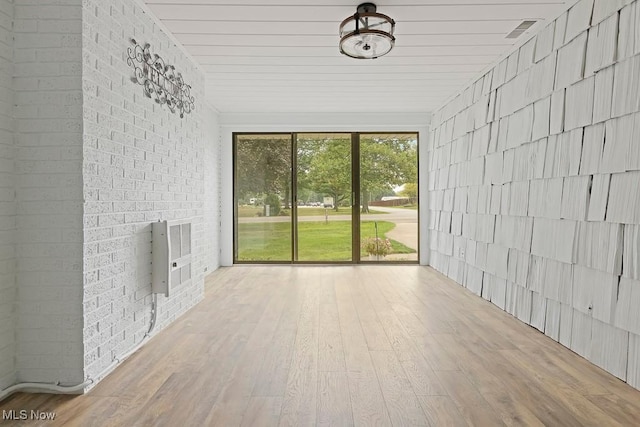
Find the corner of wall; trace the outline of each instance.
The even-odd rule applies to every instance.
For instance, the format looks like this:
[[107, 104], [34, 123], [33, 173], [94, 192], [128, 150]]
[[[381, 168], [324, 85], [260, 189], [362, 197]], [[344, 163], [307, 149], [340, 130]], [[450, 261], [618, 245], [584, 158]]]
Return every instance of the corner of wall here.
[[0, 391], [16, 383], [16, 365], [15, 361], [16, 351], [15, 326], [17, 289], [16, 288], [16, 253], [15, 249], [16, 229], [15, 170], [15, 159], [13, 107], [14, 102], [13, 87], [13, 31], [12, 26], [14, 14], [14, 6], [12, 1], [0, 3], [0, 39], [4, 47], [0, 50]]
[[46, 0], [35, 1], [14, 0], [14, 69], [12, 85], [14, 94], [17, 235], [17, 333], [17, 381], [68, 384], [82, 383], [84, 378], [82, 359], [83, 352], [82, 331], [82, 203], [81, 170], [82, 161], [81, 62], [81, 0], [53, 6]]
[[219, 116], [216, 110], [210, 106], [206, 106], [204, 115], [205, 137], [205, 157], [204, 161], [205, 177], [205, 206], [204, 210], [205, 222], [205, 275], [215, 271], [220, 265], [221, 208], [221, 153], [220, 149], [221, 140]]

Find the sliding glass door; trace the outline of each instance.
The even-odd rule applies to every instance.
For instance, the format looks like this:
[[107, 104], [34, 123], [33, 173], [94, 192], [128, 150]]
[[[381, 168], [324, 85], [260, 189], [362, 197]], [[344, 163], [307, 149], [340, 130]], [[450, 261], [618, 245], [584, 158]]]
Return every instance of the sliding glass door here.
[[377, 262], [417, 262], [418, 235], [417, 186], [417, 133], [284, 133], [280, 134], [234, 134], [234, 196], [235, 202], [234, 263], [344, 263]]
[[234, 157], [235, 165], [234, 187], [235, 209], [234, 257], [236, 261], [263, 262], [289, 262], [293, 260], [292, 224], [290, 212], [291, 203], [292, 145], [290, 134], [274, 134], [260, 135], [248, 134], [236, 136]]
[[310, 262], [324, 261], [339, 262], [349, 262], [353, 261], [352, 180], [352, 141], [351, 134], [322, 134], [296, 134], [297, 162], [296, 197], [296, 226], [297, 242], [296, 249], [297, 261]]
[[417, 135], [404, 133], [396, 134], [382, 133], [378, 134], [361, 134], [359, 138], [359, 191], [361, 208], [360, 223], [361, 245], [360, 260], [384, 262], [399, 261], [417, 261], [418, 235], [417, 176]]

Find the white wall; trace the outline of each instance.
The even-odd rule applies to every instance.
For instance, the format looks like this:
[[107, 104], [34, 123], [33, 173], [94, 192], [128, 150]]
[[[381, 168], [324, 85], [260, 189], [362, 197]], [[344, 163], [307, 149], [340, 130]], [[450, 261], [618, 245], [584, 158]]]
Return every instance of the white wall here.
[[220, 254], [220, 216], [221, 208], [220, 199], [221, 185], [220, 174], [221, 168], [220, 143], [220, 132], [217, 112], [212, 108], [206, 108], [204, 118], [205, 142], [204, 171], [205, 171], [205, 194], [204, 209], [205, 225], [204, 246], [205, 258], [204, 267], [207, 272], [211, 272], [218, 268], [220, 264], [219, 260]]
[[13, 1], [0, 2], [0, 390], [7, 387], [15, 382], [15, 340], [14, 307], [16, 295], [15, 258], [15, 231], [16, 223], [15, 208], [14, 165], [15, 151], [14, 147], [13, 96], [12, 82], [13, 70], [13, 33], [12, 28], [14, 8]]
[[[344, 112], [346, 113], [298, 113], [278, 114], [220, 114], [221, 144], [221, 180], [224, 184], [221, 189], [221, 209], [220, 264], [228, 267], [233, 264], [233, 167], [232, 136], [233, 132], [326, 132], [415, 131], [419, 133], [419, 153], [420, 161], [426, 157], [428, 136], [429, 115], [418, 114], [362, 113]], [[421, 245], [420, 262], [424, 264], [428, 261], [426, 230], [427, 174], [420, 174], [420, 192], [421, 220], [420, 241]]]
[[640, 388], [640, 176], [640, 37], [640, 5], [637, 1], [581, 0], [434, 114], [429, 164], [431, 215], [431, 265], [458, 282], [635, 387]]
[[[17, 382], [37, 382], [76, 385], [89, 378], [97, 382], [108, 367], [141, 340], [151, 324], [151, 223], [159, 220], [193, 218], [193, 279], [180, 285], [169, 299], [159, 296], [157, 332], [203, 298], [204, 273], [218, 267], [219, 193], [219, 131], [216, 112], [204, 103], [204, 75], [139, 2], [126, 0], [67, 0], [53, 4], [47, 0], [0, 1], [0, 205], [0, 391]], [[130, 81], [135, 72], [126, 61], [131, 36], [150, 46], [181, 73], [195, 96], [196, 110], [182, 118], [143, 94], [143, 87]]]
[[82, 0], [66, 1], [64, 5], [51, 6], [49, 0], [15, 0], [14, 43], [15, 65], [13, 83], [15, 97], [17, 232], [17, 280], [18, 290], [17, 313], [17, 381], [59, 382], [63, 384], [76, 384], [83, 381], [82, 304], [82, 149], [81, 14]]
[[[203, 298], [204, 269], [216, 266], [205, 253], [209, 243], [204, 242], [209, 229], [205, 224], [206, 184], [205, 161], [216, 157], [208, 152], [214, 147], [210, 112], [204, 103], [204, 75], [144, 9], [131, 0], [83, 0], [83, 68], [84, 156], [83, 169], [84, 191], [84, 362], [88, 377], [94, 378], [114, 361], [142, 340], [150, 325], [151, 311], [151, 222], [187, 218], [193, 219], [192, 279], [176, 288], [170, 298], [159, 296], [158, 329], [167, 325]], [[195, 98], [196, 109], [183, 117], [144, 95], [142, 86], [131, 81], [133, 69], [126, 61], [131, 36], [141, 44], [150, 43], [152, 54], [158, 54], [181, 73]]]

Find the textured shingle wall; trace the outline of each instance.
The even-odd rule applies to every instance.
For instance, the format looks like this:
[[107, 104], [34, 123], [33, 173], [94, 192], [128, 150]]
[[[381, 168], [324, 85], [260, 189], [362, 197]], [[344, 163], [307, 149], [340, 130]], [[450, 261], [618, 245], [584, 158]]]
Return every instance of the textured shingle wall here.
[[640, 384], [640, 224], [640, 3], [628, 0], [581, 0], [433, 115], [429, 167], [432, 265], [458, 282], [637, 388]]

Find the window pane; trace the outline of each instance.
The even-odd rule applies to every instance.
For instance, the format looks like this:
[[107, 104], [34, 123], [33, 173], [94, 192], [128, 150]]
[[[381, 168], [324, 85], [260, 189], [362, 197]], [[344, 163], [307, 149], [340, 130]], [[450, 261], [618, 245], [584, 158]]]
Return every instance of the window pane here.
[[297, 143], [297, 199], [298, 261], [352, 261], [352, 211], [351, 134], [323, 134], [298, 134]]
[[235, 204], [236, 208], [235, 249], [236, 261], [292, 261], [291, 208], [291, 156], [292, 144], [290, 135], [264, 135], [237, 135], [235, 147]]
[[418, 245], [417, 162], [417, 134], [360, 134], [360, 177], [361, 219], [360, 227], [361, 243], [361, 261], [416, 261]]

